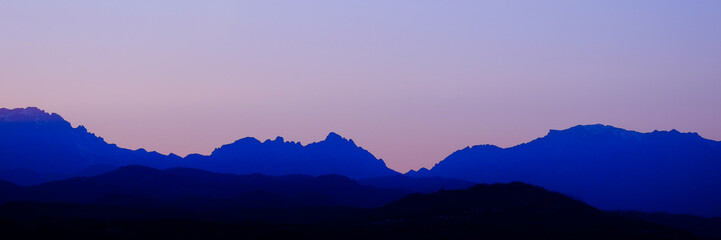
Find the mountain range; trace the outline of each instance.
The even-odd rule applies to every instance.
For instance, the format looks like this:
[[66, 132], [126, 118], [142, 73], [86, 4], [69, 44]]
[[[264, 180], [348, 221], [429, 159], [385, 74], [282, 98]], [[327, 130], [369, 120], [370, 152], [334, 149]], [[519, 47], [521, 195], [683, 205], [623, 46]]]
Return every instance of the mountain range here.
[[137, 166], [129, 166], [94, 177], [77, 178], [27, 187], [14, 187], [14, 201], [0, 206], [0, 229], [7, 238], [47, 238], [70, 237], [75, 239], [204, 238], [229, 238], [374, 239], [477, 239], [695, 239], [691, 232], [596, 209], [582, 202], [539, 187], [517, 182], [506, 184], [481, 184], [460, 190], [444, 190], [426, 194], [418, 193], [403, 196], [398, 192], [361, 186], [349, 178], [333, 175], [315, 177], [295, 175], [289, 176], [238, 175], [212, 173], [199, 170], [178, 168], [163, 170]]
[[[36, 107], [16, 109], [0, 109], [0, 179], [22, 186], [34, 185], [77, 177], [90, 177], [109, 172], [123, 166], [140, 165], [172, 172], [182, 169], [193, 169], [236, 175], [261, 174], [268, 176], [304, 175], [314, 177], [342, 175], [363, 185], [385, 190], [402, 189], [406, 192], [433, 192], [439, 189], [459, 189], [468, 187], [475, 183], [506, 183], [518, 181], [532, 184], [565, 194], [605, 210], [636, 210], [650, 212], [658, 211], [706, 216], [721, 216], [721, 148], [721, 142], [705, 139], [695, 133], [682, 133], [675, 130], [641, 133], [604, 125], [583, 125], [564, 130], [552, 130], [544, 137], [511, 148], [502, 148], [491, 145], [479, 145], [456, 151], [430, 169], [409, 172], [403, 175], [387, 167], [384, 162], [350, 140], [331, 132], [324, 141], [304, 145], [278, 137], [274, 140], [260, 141], [254, 138], [244, 138], [216, 149], [209, 155], [192, 154], [184, 157], [149, 152], [143, 149], [129, 150], [108, 143], [81, 126], [74, 128], [59, 115], [47, 113]], [[0, 188], [17, 189], [9, 185], [0, 183]]]
[[121, 148], [114, 144], [109, 144], [102, 138], [91, 133], [82, 125], [74, 128], [58, 114], [50, 114], [36, 107], [14, 109], [0, 109], [0, 178], [22, 185], [31, 185], [78, 176], [93, 176], [125, 165], [142, 165], [162, 169], [174, 167], [188, 167], [223, 173], [244, 174], [260, 173], [270, 175], [302, 174], [316, 176], [330, 174], [338, 174], [357, 179], [397, 175], [401, 174], [386, 167], [384, 161], [375, 157], [368, 151], [358, 146], [351, 140], [346, 139], [335, 133], [330, 133], [324, 141], [305, 145], [295, 142], [287, 142], [280, 137], [262, 142], [254, 138], [244, 138], [216, 149], [209, 155], [191, 154], [184, 158], [174, 154], [166, 155], [141, 149], [133, 150]]
[[694, 133], [681, 133], [675, 130], [641, 133], [604, 125], [585, 125], [563, 130], [551, 130], [547, 136], [510, 148], [501, 148], [491, 145], [480, 145], [466, 148], [455, 152], [429, 170], [425, 169], [408, 172], [408, 176], [425, 176], [450, 177], [480, 183], [498, 183], [519, 181], [541, 186], [582, 200], [596, 207], [609, 210], [636, 210], [650, 212], [658, 211], [706, 216], [721, 216], [721, 156], [721, 142], [705, 139]]

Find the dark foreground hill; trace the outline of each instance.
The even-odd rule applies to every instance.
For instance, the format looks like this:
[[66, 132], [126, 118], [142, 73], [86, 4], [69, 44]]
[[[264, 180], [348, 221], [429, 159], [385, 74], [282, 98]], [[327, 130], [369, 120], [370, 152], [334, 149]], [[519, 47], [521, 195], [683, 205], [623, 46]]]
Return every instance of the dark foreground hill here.
[[283, 208], [328, 206], [359, 207], [377, 207], [398, 199], [407, 193], [401, 191], [381, 189], [361, 185], [346, 177], [338, 175], [326, 175], [315, 177], [302, 175], [268, 176], [258, 174], [248, 175], [220, 174], [195, 169], [177, 168], [161, 170], [140, 166], [127, 166], [107, 173], [92, 177], [84, 177], [47, 183], [23, 188], [7, 187], [12, 192], [0, 193], [8, 201], [89, 204], [109, 206], [170, 208], [208, 210], [221, 210], [231, 208], [249, 208], [264, 207]]
[[533, 186], [520, 183], [479, 185], [466, 190], [448, 190], [430, 194], [413, 194], [385, 206], [371, 209], [322, 206], [282, 208], [272, 207], [260, 207], [249, 209], [227, 208], [217, 211], [177, 208], [163, 208], [93, 204], [46, 203], [13, 202], [0, 206], [0, 230], [7, 239], [19, 238], [136, 239], [145, 238], [222, 239], [253, 238], [349, 239], [695, 239], [687, 232], [611, 213], [601, 211], [573, 199]]
[[192, 154], [184, 158], [173, 154], [165, 155], [155, 152], [149, 152], [143, 149], [131, 150], [106, 143], [104, 139], [91, 133], [83, 126], [73, 127], [58, 114], [50, 114], [37, 108], [26, 108], [10, 109], [0, 108], [0, 179], [23, 185], [33, 185], [45, 182], [81, 176], [91, 176], [112, 170], [120, 166], [139, 165], [162, 169], [176, 167], [188, 167], [223, 173], [279, 175], [298, 174], [317, 176], [332, 174], [347, 176], [356, 179], [397, 175], [400, 174], [386, 167], [385, 163], [366, 150], [356, 145], [353, 140], [343, 138], [335, 133], [330, 133], [325, 140], [305, 145], [295, 142], [289, 142], [279, 137], [274, 140], [260, 141], [254, 138], [244, 138], [216, 149], [210, 156]]
[[558, 193], [548, 191], [540, 187], [515, 182], [507, 184], [480, 184], [466, 190], [451, 190], [430, 194], [412, 194], [377, 210], [389, 225], [421, 232], [437, 238], [450, 237], [466, 238], [472, 236], [482, 236], [501, 239], [648, 239], [682, 238], [689, 237], [687, 233], [670, 229], [666, 227], [628, 218], [602, 211]]
[[602, 125], [576, 126], [562, 131], [553, 130], [546, 136], [527, 143], [506, 149], [488, 145], [475, 146], [455, 152], [429, 170], [407, 173], [413, 176], [435, 176], [461, 179], [481, 183], [490, 183], [519, 181], [537, 185], [578, 198], [593, 206], [608, 210], [636, 210], [650, 212], [658, 211], [706, 216], [721, 216], [721, 148], [721, 142], [705, 139], [694, 133], [681, 133], [674, 130], [643, 133]]

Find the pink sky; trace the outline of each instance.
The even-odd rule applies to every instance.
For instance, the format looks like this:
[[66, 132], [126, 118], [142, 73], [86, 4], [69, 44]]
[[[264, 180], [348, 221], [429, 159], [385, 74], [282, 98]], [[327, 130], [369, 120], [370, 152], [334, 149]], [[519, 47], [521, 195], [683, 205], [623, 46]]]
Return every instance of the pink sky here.
[[210, 153], [214, 148], [246, 136], [264, 139], [280, 136], [305, 143], [322, 140], [331, 130], [354, 140], [399, 171], [431, 166], [456, 150], [470, 145], [491, 144], [508, 147], [543, 136], [551, 129], [563, 129], [579, 124], [602, 123], [639, 131], [666, 130], [693, 131], [713, 140], [721, 140], [721, 4], [717, 1], [582, 1], [549, 1], [514, 4], [507, 1], [318, 1], [240, 3], [233, 1], [58, 1], [48, 2], [4, 1], [0, 3], [0, 108], [35, 106], [60, 115], [123, 147], [150, 149], [169, 154]]

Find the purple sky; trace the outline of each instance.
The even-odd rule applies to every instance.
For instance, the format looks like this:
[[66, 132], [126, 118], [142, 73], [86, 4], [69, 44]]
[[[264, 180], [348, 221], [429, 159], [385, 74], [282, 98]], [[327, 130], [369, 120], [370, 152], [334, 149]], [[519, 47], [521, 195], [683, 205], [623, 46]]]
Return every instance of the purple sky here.
[[543, 136], [550, 129], [563, 129], [579, 124], [602, 123], [640, 131], [676, 129], [697, 132], [707, 138], [721, 141], [721, 1], [530, 1], [523, 4], [504, 1], [274, 1], [121, 1], [0, 1], [0, 108], [34, 106], [60, 114], [75, 125], [81, 124], [110, 142], [129, 148], [141, 148], [182, 155], [194, 152], [208, 154], [216, 147], [249, 135], [262, 139], [280, 136], [305, 143], [322, 140], [329, 131], [336, 131], [384, 159], [391, 168], [402, 171], [432, 166], [454, 151], [469, 145], [490, 144], [508, 147]]

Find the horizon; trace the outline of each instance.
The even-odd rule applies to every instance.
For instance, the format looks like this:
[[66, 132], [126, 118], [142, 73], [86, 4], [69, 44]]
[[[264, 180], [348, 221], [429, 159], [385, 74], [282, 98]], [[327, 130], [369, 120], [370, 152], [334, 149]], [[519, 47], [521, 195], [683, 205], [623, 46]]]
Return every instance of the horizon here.
[[[296, 143], [305, 146], [327, 140], [328, 137], [334, 134], [345, 140], [352, 141], [359, 147], [368, 151], [377, 158], [385, 163], [390, 169], [398, 172], [404, 174], [410, 171], [418, 171], [422, 169], [432, 169], [435, 165], [454, 153], [465, 149], [477, 146], [487, 145], [499, 147], [505, 149], [528, 143], [538, 139], [546, 137], [553, 131], [564, 131], [579, 127], [601, 126], [624, 130], [625, 131], [646, 134], [658, 131], [663, 132], [677, 132], [681, 134], [695, 134], [704, 139], [719, 142], [721, 141], [704, 137], [696, 132], [685, 132], [674, 129], [667, 130], [657, 129], [647, 132], [601, 123], [593, 124], [578, 124], [566, 128], [556, 129], [549, 129], [547, 133], [532, 140], [505, 147], [492, 144], [471, 144], [451, 151], [444, 157], [440, 159], [430, 167], [424, 166], [417, 167], [406, 170], [398, 170], [388, 165], [388, 161], [375, 155], [372, 150], [367, 149], [361, 144], [356, 143], [352, 136], [348, 136], [332, 131], [328, 132], [323, 138], [314, 141], [306, 142], [290, 140], [284, 136], [277, 136], [270, 138], [260, 138], [252, 136], [237, 137], [235, 140], [213, 147], [213, 151], [218, 149], [223, 146], [232, 144], [242, 139], [250, 138], [262, 142], [273, 141], [280, 138], [287, 143]], [[61, 113], [51, 112], [38, 107], [29, 106], [21, 108], [12, 108], [0, 107], [0, 110], [37, 109], [45, 114], [50, 115], [56, 114], [62, 118], [74, 128], [85, 127], [88, 133], [94, 134], [98, 137], [102, 138], [109, 144], [114, 144], [119, 147], [134, 150], [138, 150], [142, 149], [149, 152], [156, 152], [165, 155], [175, 155], [184, 158], [190, 155], [198, 154], [199, 155], [208, 156], [213, 152], [205, 153], [198, 153], [178, 154], [173, 152], [165, 153], [143, 147], [135, 148], [131, 148], [112, 142], [107, 141], [105, 136], [99, 135], [86, 127], [82, 124], [78, 123], [73, 123], [64, 118]]]
[[686, 2], [666, 0], [649, 3], [641, 1], [586, 2], [562, 1], [516, 4], [505, 1], [415, 2], [342, 2], [317, 0], [294, 3], [211, 1], [176, 1], [170, 4], [141, 1], [103, 2], [79, 0], [47, 3], [12, 1], [0, 2], [0, 66], [0, 104], [9, 108], [32, 106], [60, 114], [76, 128], [80, 123], [108, 141], [130, 149], [144, 148], [166, 154], [210, 153], [214, 148], [245, 135], [267, 140], [279, 136], [307, 143], [323, 139], [325, 133], [336, 132], [353, 139], [393, 169], [406, 170], [431, 167], [454, 151], [473, 144], [491, 144], [505, 148], [528, 142], [554, 129], [599, 123], [645, 132], [675, 129], [684, 132], [696, 132], [708, 139], [721, 140], [721, 80], [721, 27], [721, 1]]

